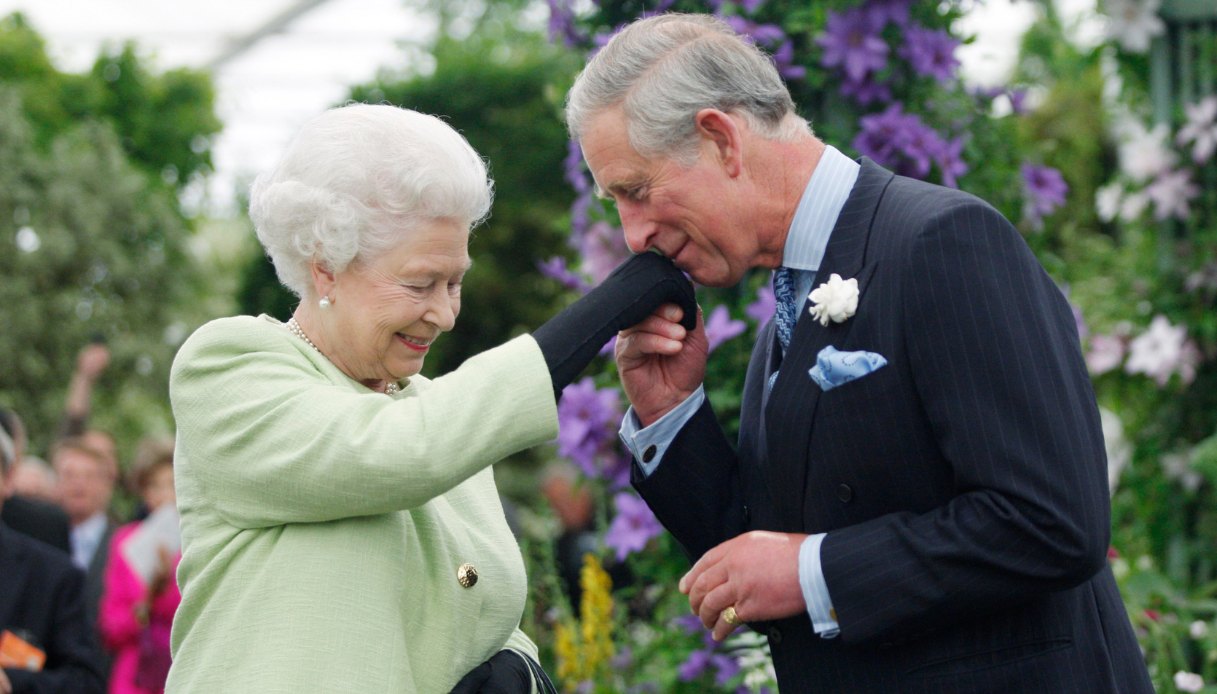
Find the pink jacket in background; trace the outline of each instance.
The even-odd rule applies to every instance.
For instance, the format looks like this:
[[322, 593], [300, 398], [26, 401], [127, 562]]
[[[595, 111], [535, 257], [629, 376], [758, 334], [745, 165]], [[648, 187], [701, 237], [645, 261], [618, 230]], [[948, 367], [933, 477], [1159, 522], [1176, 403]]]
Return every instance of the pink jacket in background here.
[[[136, 607], [146, 600], [146, 587], [123, 555], [122, 547], [141, 523], [133, 522], [116, 530], [111, 543], [109, 557], [104, 576], [104, 588], [99, 610], [99, 628], [105, 648], [114, 656], [109, 683], [109, 694], [159, 694], [164, 688], [152, 689], [141, 688], [137, 683], [141, 636], [146, 628], [150, 632], [145, 636], [156, 649], [163, 649], [163, 658], [168, 659], [170, 630], [174, 614], [181, 600], [179, 589], [172, 575], [163, 591], [154, 601], [149, 612], [148, 625], [142, 626], [137, 619]], [[174, 574], [181, 553], [174, 558]]]

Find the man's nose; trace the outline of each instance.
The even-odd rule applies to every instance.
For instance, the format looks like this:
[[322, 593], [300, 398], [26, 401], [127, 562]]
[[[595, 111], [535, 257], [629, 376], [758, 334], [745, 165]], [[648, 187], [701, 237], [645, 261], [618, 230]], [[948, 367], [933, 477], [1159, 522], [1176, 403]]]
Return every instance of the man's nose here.
[[645, 224], [641, 216], [628, 207], [623, 206], [619, 208], [619, 214], [627, 245], [632, 252], [636, 254], [646, 251], [652, 245], [653, 235], [649, 225]]

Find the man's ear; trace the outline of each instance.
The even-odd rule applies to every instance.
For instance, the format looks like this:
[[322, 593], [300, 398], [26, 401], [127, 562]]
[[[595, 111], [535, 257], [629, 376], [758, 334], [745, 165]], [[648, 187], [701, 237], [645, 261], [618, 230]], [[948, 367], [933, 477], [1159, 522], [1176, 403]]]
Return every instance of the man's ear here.
[[699, 111], [695, 117], [695, 124], [699, 133], [714, 149], [717, 159], [724, 167], [729, 176], [734, 177], [738, 176], [742, 170], [742, 157], [743, 133], [735, 118], [717, 109], [707, 108]]

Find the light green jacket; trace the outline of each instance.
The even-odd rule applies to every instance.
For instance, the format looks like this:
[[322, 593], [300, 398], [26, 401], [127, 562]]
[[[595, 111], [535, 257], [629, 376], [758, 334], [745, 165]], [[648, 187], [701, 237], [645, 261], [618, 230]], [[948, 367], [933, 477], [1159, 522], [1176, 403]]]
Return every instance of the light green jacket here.
[[[489, 465], [508, 455], [556, 437], [557, 418], [551, 382], [541, 352], [533, 339], [525, 335], [470, 359], [456, 371], [433, 380], [415, 375], [395, 397], [372, 392], [349, 378], [272, 318], [243, 316], [212, 321], [192, 335], [177, 354], [171, 374], [170, 395], [177, 428], [175, 475], [184, 546], [177, 577], [183, 597], [173, 627], [169, 693], [447, 692], [462, 675], [505, 646], [536, 656], [536, 646], [518, 628], [526, 597], [526, 579], [520, 551], [506, 523]], [[475, 566], [480, 578], [470, 589], [457, 583], [457, 568], [467, 561]]]

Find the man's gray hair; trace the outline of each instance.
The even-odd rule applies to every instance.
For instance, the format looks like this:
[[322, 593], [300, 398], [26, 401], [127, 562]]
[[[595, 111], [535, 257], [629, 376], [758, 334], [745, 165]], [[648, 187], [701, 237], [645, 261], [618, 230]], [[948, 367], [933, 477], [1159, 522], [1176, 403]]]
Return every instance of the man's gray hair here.
[[698, 14], [664, 14], [633, 22], [616, 35], [588, 63], [567, 95], [566, 120], [572, 138], [581, 141], [590, 120], [606, 109], [621, 106], [625, 114], [630, 143], [641, 155], [670, 157], [687, 163], [696, 158], [696, 114], [707, 107], [742, 116], [753, 130], [764, 138], [788, 141], [810, 132], [808, 123], [796, 115], [794, 103], [771, 58], [717, 17]]
[[354, 104], [326, 111], [303, 125], [274, 169], [257, 177], [252, 187], [249, 210], [258, 238], [273, 262], [281, 282], [301, 299], [310, 296], [312, 287], [310, 264], [315, 261], [332, 272], [342, 272], [351, 262], [370, 259], [400, 243], [413, 227], [432, 220], [453, 220], [469, 229], [488, 216], [494, 188], [484, 161], [458, 132], [436, 117], [388, 105]]

